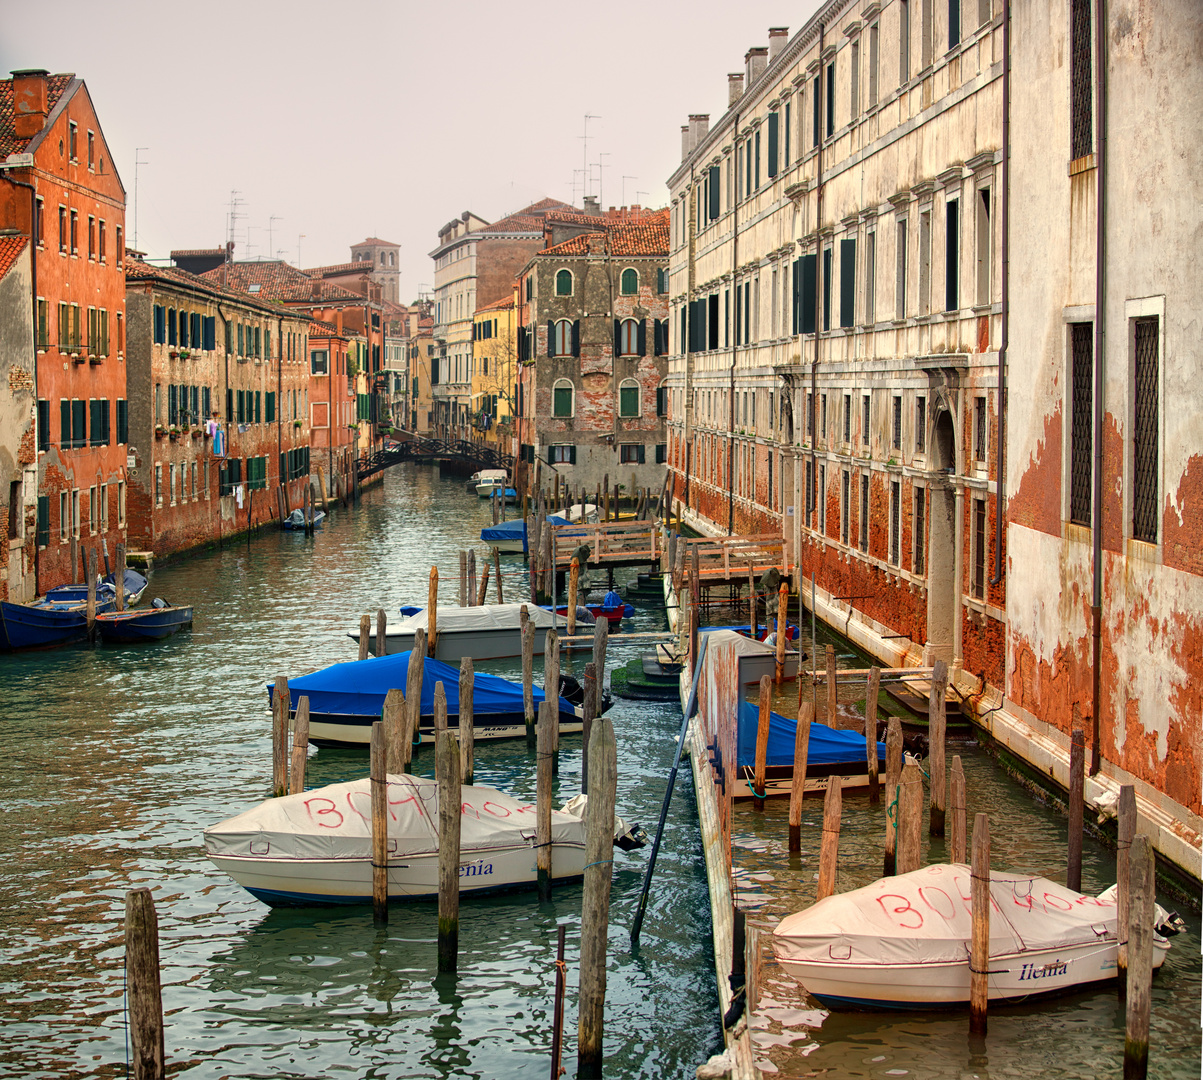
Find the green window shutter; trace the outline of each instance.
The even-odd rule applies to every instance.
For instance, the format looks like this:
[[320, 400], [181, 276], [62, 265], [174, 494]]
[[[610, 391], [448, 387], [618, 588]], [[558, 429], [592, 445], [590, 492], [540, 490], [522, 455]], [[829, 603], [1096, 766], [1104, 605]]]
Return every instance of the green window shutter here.
[[239, 323], [237, 326], [237, 353], [239, 356], [244, 355], [244, 329], [243, 324]]
[[60, 448], [68, 448], [72, 447], [72, 419], [71, 402], [67, 399], [60, 399]]
[[41, 548], [49, 545], [49, 496], [38, 496], [37, 505], [36, 532], [36, 545]]
[[86, 423], [86, 402], [82, 400], [74, 400], [72, 404], [72, 437], [73, 445], [77, 447], [83, 447], [87, 445]]
[[580, 320], [573, 320], [571, 332], [571, 353], [573, 357], [580, 358]]
[[46, 399], [39, 399], [37, 403], [38, 449], [46, 451], [50, 450], [50, 402]]
[[644, 444], [638, 444], [637, 449], [637, 463], [641, 464], [645, 464], [645, 448]]
[[708, 199], [708, 217], [711, 221], [719, 219], [720, 214], [720, 192], [721, 188], [720, 171], [719, 166], [711, 166], [709, 170]]
[[226, 414], [225, 419], [229, 422], [234, 420], [234, 392], [231, 388], [226, 390]]
[[842, 239], [840, 243], [841, 270], [840, 275], [840, 327], [849, 328], [854, 325], [855, 307], [855, 289], [856, 239]]
[[768, 155], [767, 166], [767, 175], [771, 178], [776, 176], [778, 172], [778, 125], [779, 115], [777, 111], [773, 111], [768, 114], [768, 127], [767, 150]]
[[261, 391], [255, 391], [255, 422], [258, 423], [262, 422], [261, 401]]
[[817, 257], [813, 253], [801, 257], [801, 333], [814, 333], [816, 329], [816, 283]]
[[569, 463], [575, 464], [577, 459], [576, 451], [577, 449], [575, 445], [571, 445], [569, 448]]

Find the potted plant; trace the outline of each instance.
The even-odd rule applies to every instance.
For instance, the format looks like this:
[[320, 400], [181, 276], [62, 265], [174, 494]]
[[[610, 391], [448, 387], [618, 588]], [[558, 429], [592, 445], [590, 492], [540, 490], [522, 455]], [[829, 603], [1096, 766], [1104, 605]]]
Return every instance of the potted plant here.
[[188, 349], [180, 349], [178, 355], [179, 359], [183, 360], [188, 358], [190, 354]]
[[294, 428], [300, 429], [302, 426], [302, 419], [298, 418], [294, 420]]
[[169, 358], [175, 359], [179, 357], [179, 350], [175, 348], [171, 348], [169, 351]]
[[197, 427], [193, 429], [191, 433], [193, 438], [201, 438], [204, 433], [202, 428]]
[[154, 432], [156, 439], [161, 439], [166, 433], [165, 427], [161, 424], [156, 424]]

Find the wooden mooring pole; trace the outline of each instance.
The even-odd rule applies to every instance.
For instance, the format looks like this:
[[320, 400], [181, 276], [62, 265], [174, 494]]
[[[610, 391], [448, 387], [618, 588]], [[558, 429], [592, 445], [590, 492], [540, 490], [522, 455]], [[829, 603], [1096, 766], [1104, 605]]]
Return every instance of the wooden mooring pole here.
[[567, 606], [567, 631], [570, 636], [576, 636], [576, 613], [578, 594], [580, 565], [578, 559], [575, 555], [571, 561], [568, 587]]
[[496, 594], [498, 604], [504, 604], [503, 584], [501, 572], [500, 553], [499, 548], [493, 547], [492, 551]]
[[816, 899], [821, 900], [835, 893], [842, 808], [842, 783], [839, 775], [833, 775], [828, 778], [827, 790], [825, 795], [818, 883]]
[[1154, 856], [1148, 836], [1140, 834], [1133, 837], [1129, 852], [1129, 919], [1127, 940], [1126, 1003], [1126, 1023], [1124, 1053], [1124, 1080], [1145, 1080], [1148, 1071], [1154, 910], [1155, 902], [1155, 865]]
[[838, 686], [836, 678], [836, 663], [833, 645], [827, 644], [825, 651], [827, 682], [827, 709], [825, 721], [828, 726], [834, 727], [838, 709]]
[[588, 780], [589, 746], [593, 722], [596, 717], [596, 669], [594, 663], [590, 662], [585, 665], [582, 683], [583, 694], [582, 709], [582, 763], [581, 767], [582, 793], [588, 794]]
[[595, 716], [601, 715], [602, 711], [605, 677], [605, 667], [609, 628], [609, 620], [605, 618], [597, 619], [595, 628], [592, 658], [596, 674], [596, 689]]
[[950, 784], [951, 833], [950, 842], [950, 861], [955, 864], [964, 864], [966, 859], [967, 806], [966, 801], [966, 783], [960, 755], [955, 755], [952, 762]]
[[1067, 888], [1081, 892], [1082, 868], [1084, 804], [1083, 800], [1085, 763], [1084, 731], [1080, 728], [1074, 728], [1071, 735], [1069, 781], [1067, 796], [1068, 812]]
[[902, 770], [899, 786], [898, 805], [898, 831], [896, 869], [899, 875], [919, 869], [921, 865], [921, 824], [923, 804], [923, 783], [922, 772], [917, 764], [909, 761]]
[[537, 883], [540, 902], [549, 902], [551, 898], [552, 864], [551, 832], [552, 770], [551, 730], [558, 720], [556, 708], [552, 702], [546, 699], [539, 704], [536, 787], [536, 849]]
[[470, 656], [464, 656], [461, 660], [459, 686], [459, 712], [460, 776], [463, 784], [469, 785], [473, 784], [474, 768], [474, 665]]
[[930, 807], [929, 834], [934, 837], [945, 836], [946, 804], [946, 711], [945, 701], [948, 683], [948, 665], [942, 660], [936, 660], [934, 665], [929, 702], [929, 741]]
[[306, 694], [299, 698], [295, 716], [289, 772], [289, 794], [298, 794], [304, 791], [309, 735], [309, 699]]
[[1130, 849], [1136, 833], [1136, 813], [1135, 790], [1133, 785], [1121, 785], [1117, 808], [1117, 850], [1116, 855], [1118, 948], [1117, 953], [1117, 980], [1120, 999], [1125, 997], [1127, 985], [1127, 965], [1130, 893]]
[[560, 672], [560, 643], [558, 631], [553, 627], [547, 631], [545, 646], [545, 682], [544, 687], [545, 699], [553, 704], [554, 721], [551, 731], [550, 747], [552, 755], [552, 767], [553, 775], [558, 775], [559, 757], [559, 694]]
[[360, 661], [367, 659], [370, 651], [371, 623], [371, 616], [365, 613], [361, 615], [360, 624], [358, 655]]
[[487, 599], [487, 593], [491, 568], [489, 562], [485, 561], [482, 567], [482, 571], [475, 603], [475, 606], [483, 606]]
[[779, 588], [778, 599], [776, 655], [775, 660], [775, 681], [779, 686], [783, 680], [784, 676], [786, 641], [788, 635], [788, 585], [783, 580]]
[[869, 797], [870, 804], [877, 804], [880, 798], [878, 777], [879, 759], [877, 747], [877, 727], [881, 668], [875, 666], [870, 669], [867, 683], [865, 709], [866, 754]]
[[115, 611], [122, 612], [125, 608], [125, 573], [127, 565], [127, 549], [125, 543], [119, 541], [116, 546], [116, 566], [114, 575], [115, 591]]
[[753, 794], [753, 810], [760, 812], [764, 811], [767, 750], [771, 713], [771, 681], [768, 675], [763, 675], [759, 683], [758, 724], [755, 751]]
[[564, 1011], [564, 1004], [566, 993], [566, 966], [564, 961], [566, 928], [564, 922], [557, 925], [557, 945], [553, 1026], [552, 1053], [550, 1080], [558, 1080], [563, 1072], [562, 1066]]
[[795, 740], [794, 758], [789, 813], [789, 828], [788, 839], [790, 852], [801, 852], [801, 815], [808, 755], [808, 749], [810, 729], [814, 714], [813, 703], [805, 702], [799, 708]]
[[162, 1080], [166, 1076], [165, 1065], [164, 1032], [160, 976], [157, 916], [152, 895], [148, 887], [127, 890], [125, 912], [125, 953], [131, 1058], [135, 1080]]
[[467, 553], [467, 602], [468, 606], [474, 606], [476, 602], [475, 600], [477, 584], [477, 572], [475, 552], [474, 549], [469, 549]]
[[986, 1035], [987, 1024], [990, 918], [990, 835], [987, 814], [977, 813], [973, 830], [971, 880], [971, 910], [972, 926], [970, 968], [970, 1033], [978, 1035]]
[[578, 1077], [600, 1077], [602, 1065], [607, 944], [613, 856], [614, 818], [617, 777], [616, 746], [612, 723], [603, 716], [594, 721], [591, 736], [590, 769], [590, 794], [586, 810], [586, 847], [581, 924], [578, 1055]]
[[386, 653], [386, 639], [387, 617], [385, 610], [379, 607], [376, 618], [375, 651], [376, 657], [383, 657]]
[[896, 860], [899, 819], [899, 788], [902, 765], [902, 736], [900, 720], [896, 717], [891, 717], [887, 724], [885, 798], [887, 810], [886, 817], [886, 836], [883, 865], [883, 876], [893, 876], [896, 872]]
[[370, 752], [371, 834], [371, 847], [373, 918], [375, 926], [385, 926], [388, 921], [388, 811], [385, 732], [382, 721], [374, 721], [371, 729]]
[[452, 973], [457, 970], [459, 925], [459, 881], [462, 813], [460, 748], [453, 732], [443, 729], [436, 734], [436, 772], [438, 789], [439, 813], [438, 969], [440, 973]]
[[272, 780], [273, 796], [278, 797], [286, 794], [288, 787], [287, 765], [288, 725], [291, 701], [287, 677], [278, 675], [274, 684], [272, 721], [273, 767]]
[[402, 690], [395, 688], [387, 690], [382, 709], [382, 718], [386, 750], [385, 770], [387, 774], [398, 775], [404, 772], [405, 764], [404, 748], [407, 734], [406, 711], [406, 702]]
[[523, 604], [520, 611], [522, 662], [522, 682], [524, 698], [524, 712], [527, 746], [532, 748], [536, 743], [535, 712], [533, 701], [533, 663], [534, 627], [530, 620], [528, 606]]
[[437, 640], [437, 618], [438, 586], [439, 576], [437, 566], [432, 565], [429, 577], [428, 602], [427, 653], [431, 658], [436, 658]]
[[442, 680], [435, 682], [433, 698], [433, 727], [436, 740], [436, 751], [437, 749], [437, 734], [448, 729], [446, 692]]
[[413, 748], [420, 740], [421, 708], [421, 694], [424, 678], [425, 644], [425, 630], [419, 627], [415, 632], [407, 670], [407, 679], [405, 695], [407, 706], [407, 735], [405, 743], [404, 772], [411, 772]]
[[460, 550], [459, 555], [459, 606], [462, 607], [466, 606], [467, 577], [467, 550]]
[[86, 561], [87, 585], [86, 618], [87, 622], [87, 635], [89, 639], [93, 638], [95, 633], [95, 623], [97, 604], [97, 582], [96, 553], [94, 548], [87, 550]]

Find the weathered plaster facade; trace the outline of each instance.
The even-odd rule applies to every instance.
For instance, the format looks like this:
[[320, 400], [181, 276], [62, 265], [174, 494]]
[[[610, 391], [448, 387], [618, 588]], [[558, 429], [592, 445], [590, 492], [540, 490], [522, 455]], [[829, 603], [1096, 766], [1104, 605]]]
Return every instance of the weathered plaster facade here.
[[37, 431], [34, 330], [31, 300], [33, 275], [29, 238], [15, 234], [0, 234], [0, 499], [0, 535], [3, 539], [5, 556], [0, 568], [0, 600], [26, 603], [36, 595], [36, 554], [38, 542]]

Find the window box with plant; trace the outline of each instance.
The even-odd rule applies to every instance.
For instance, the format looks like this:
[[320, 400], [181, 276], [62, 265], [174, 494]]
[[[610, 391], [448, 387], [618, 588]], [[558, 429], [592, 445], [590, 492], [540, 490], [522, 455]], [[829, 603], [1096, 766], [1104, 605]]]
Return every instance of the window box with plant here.
[[157, 424], [155, 427], [154, 432], [156, 439], [160, 439], [166, 435], [167, 429], [161, 424]]
[[302, 427], [302, 421], [299, 417], [293, 421], [294, 428], [299, 429]]

